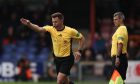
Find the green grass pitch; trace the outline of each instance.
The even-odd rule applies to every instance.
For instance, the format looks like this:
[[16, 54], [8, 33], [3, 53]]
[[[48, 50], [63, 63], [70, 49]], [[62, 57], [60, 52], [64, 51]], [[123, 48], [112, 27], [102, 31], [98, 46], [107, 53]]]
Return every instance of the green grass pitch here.
[[[40, 82], [36, 83], [32, 82], [0, 82], [0, 84], [56, 84], [56, 82]], [[89, 82], [87, 81], [83, 82], [75, 82], [75, 84], [108, 84], [105, 82], [96, 82], [92, 81], [94, 82], [90, 81]]]

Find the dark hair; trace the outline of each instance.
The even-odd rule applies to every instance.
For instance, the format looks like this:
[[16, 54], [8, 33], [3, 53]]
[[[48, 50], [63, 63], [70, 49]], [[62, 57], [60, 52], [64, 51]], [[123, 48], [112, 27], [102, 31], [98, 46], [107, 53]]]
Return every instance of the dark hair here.
[[123, 13], [121, 12], [116, 12], [115, 14], [114, 12], [114, 17], [117, 16], [120, 18], [123, 18], [121, 19], [125, 20], [125, 17]]
[[62, 20], [64, 20], [64, 17], [62, 13], [58, 12], [54, 13], [50, 16], [53, 18], [56, 18], [57, 17]]

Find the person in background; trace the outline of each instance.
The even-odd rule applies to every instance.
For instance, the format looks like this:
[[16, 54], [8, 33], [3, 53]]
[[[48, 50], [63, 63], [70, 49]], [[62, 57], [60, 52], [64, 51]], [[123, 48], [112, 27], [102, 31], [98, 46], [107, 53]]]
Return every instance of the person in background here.
[[115, 28], [117, 28], [115, 32], [112, 37], [112, 45], [111, 52], [112, 64], [114, 68], [115, 69], [119, 72], [123, 80], [127, 79], [126, 78], [126, 73], [128, 65], [127, 52], [128, 35], [127, 29], [125, 25], [124, 24], [125, 17], [123, 13], [121, 12], [117, 12], [115, 13], [114, 14], [113, 20], [114, 22]]
[[17, 80], [24, 81], [30, 81], [32, 78], [32, 73], [30, 68], [30, 64], [29, 60], [28, 60], [25, 58], [21, 58], [18, 62], [17, 67], [18, 71], [17, 76], [16, 78], [18, 78], [15, 80], [19, 81]]

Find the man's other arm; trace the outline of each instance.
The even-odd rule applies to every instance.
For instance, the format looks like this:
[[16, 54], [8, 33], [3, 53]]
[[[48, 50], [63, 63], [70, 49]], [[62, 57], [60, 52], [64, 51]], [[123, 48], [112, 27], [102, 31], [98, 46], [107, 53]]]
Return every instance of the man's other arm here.
[[83, 35], [82, 36], [81, 40], [80, 38], [79, 41], [79, 45], [78, 50], [82, 50], [84, 46], [85, 39]]
[[120, 56], [122, 52], [123, 44], [122, 43], [118, 43], [118, 56]]

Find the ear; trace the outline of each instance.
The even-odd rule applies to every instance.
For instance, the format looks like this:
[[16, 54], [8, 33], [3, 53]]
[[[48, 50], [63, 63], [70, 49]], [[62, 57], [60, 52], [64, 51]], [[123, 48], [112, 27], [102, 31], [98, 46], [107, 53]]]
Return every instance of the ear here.
[[61, 19], [59, 19], [63, 22], [65, 20]]
[[123, 18], [120, 18], [120, 21], [123, 22]]

